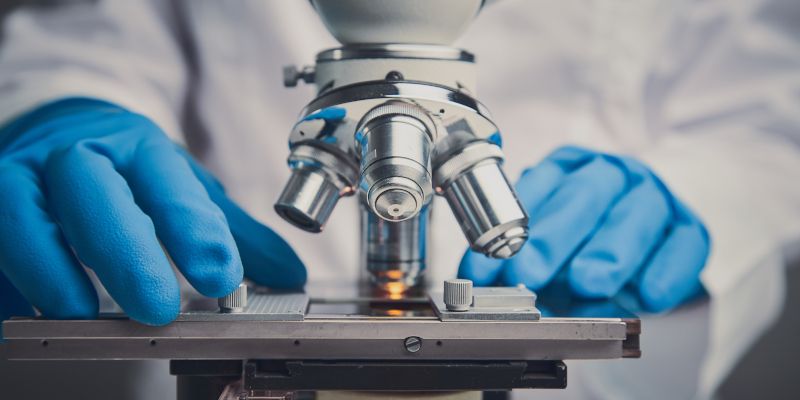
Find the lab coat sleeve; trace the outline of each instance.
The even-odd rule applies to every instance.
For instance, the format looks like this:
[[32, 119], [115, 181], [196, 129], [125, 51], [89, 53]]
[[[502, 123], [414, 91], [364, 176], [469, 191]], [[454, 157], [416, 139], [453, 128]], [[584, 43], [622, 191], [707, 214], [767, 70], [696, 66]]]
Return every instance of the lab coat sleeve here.
[[709, 345], [700, 378], [699, 397], [709, 397], [746, 349], [777, 316], [783, 302], [784, 284], [782, 249], [797, 245], [800, 235], [800, 25], [796, 20], [800, 7], [796, 1], [742, 1], [732, 2], [703, 2], [678, 25], [670, 40], [673, 50], [650, 81], [647, 90], [664, 94], [650, 104], [652, 123], [663, 127], [663, 133], [655, 145], [639, 154], [682, 200], [691, 206], [704, 222], [712, 238], [712, 250], [701, 279], [710, 296]]
[[187, 74], [179, 43], [172, 2], [163, 0], [107, 0], [89, 1], [67, 0], [44, 6], [23, 6], [10, 13], [4, 21], [0, 47], [0, 125], [20, 114], [46, 102], [69, 96], [85, 96], [107, 100], [149, 117], [174, 139], [179, 140], [179, 115], [184, 99]]

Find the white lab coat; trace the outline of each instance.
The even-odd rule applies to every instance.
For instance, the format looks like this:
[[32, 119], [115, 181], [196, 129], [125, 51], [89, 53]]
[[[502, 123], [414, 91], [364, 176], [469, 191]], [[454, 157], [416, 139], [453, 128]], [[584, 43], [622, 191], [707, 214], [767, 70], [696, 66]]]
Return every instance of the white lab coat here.
[[[505, 0], [485, 9], [458, 44], [477, 55], [479, 73], [477, 97], [490, 108], [504, 136], [507, 174], [513, 179], [556, 147], [569, 142], [634, 156], [649, 164], [679, 197], [702, 217], [713, 239], [713, 249], [702, 278], [712, 300], [644, 321], [643, 360], [570, 363], [569, 390], [537, 393], [553, 397], [670, 398], [709, 397], [743, 352], [778, 314], [784, 295], [782, 248], [800, 240], [800, 24], [797, 19], [800, 3], [790, 0], [667, 1]], [[312, 235], [289, 226], [274, 213], [272, 205], [288, 175], [286, 139], [301, 107], [313, 97], [313, 87], [283, 88], [279, 68], [287, 63], [311, 63], [317, 50], [336, 46], [306, 1], [228, 0], [102, 0], [93, 2], [70, 1], [66, 6], [20, 10], [7, 18], [0, 55], [0, 121], [5, 121], [40, 103], [65, 96], [91, 96], [107, 99], [149, 116], [176, 140], [185, 140], [199, 158], [222, 179], [230, 195], [255, 216], [287, 238], [308, 267], [311, 281], [357, 278], [357, 202], [341, 201], [322, 234]], [[432, 274], [438, 277], [453, 275], [466, 244], [446, 206], [439, 201], [434, 217]], [[162, 367], [146, 386], [154, 391], [160, 390], [154, 379], [169, 379]], [[148, 398], [165, 398], [172, 393], [159, 393]]]

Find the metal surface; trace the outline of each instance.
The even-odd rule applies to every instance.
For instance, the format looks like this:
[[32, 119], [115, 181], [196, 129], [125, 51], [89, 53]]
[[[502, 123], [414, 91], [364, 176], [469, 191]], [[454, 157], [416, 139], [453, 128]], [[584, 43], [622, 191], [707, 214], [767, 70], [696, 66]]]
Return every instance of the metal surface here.
[[[614, 359], [623, 357], [623, 343], [626, 338], [625, 323], [620, 320], [552, 320], [493, 323], [480, 322], [402, 321], [375, 320], [371, 321], [307, 319], [303, 321], [226, 321], [224, 325], [216, 321], [178, 321], [166, 327], [144, 327], [139, 324], [121, 320], [77, 321], [11, 321], [6, 323], [4, 331], [8, 359], [318, 359], [400, 360], [412, 358], [423, 360], [532, 360], [555, 359]], [[423, 340], [421, 350], [412, 354], [405, 349], [404, 340], [410, 336], [418, 336]]]
[[411, 59], [434, 60], [443, 60], [467, 62], [473, 63], [476, 60], [473, 54], [464, 50], [446, 46], [437, 45], [415, 44], [382, 43], [380, 44], [367, 44], [353, 45], [325, 50], [317, 54], [316, 59], [316, 63], [348, 60], [377, 58], [384, 59]]
[[528, 239], [528, 215], [517, 199], [516, 195], [499, 164], [501, 159], [496, 154], [497, 146], [485, 142], [470, 145], [441, 166], [437, 171], [445, 169], [445, 173], [437, 172], [441, 189], [463, 232], [473, 250], [495, 258], [508, 258], [517, 253]]
[[[491, 121], [488, 109], [470, 95], [456, 88], [445, 87], [434, 83], [411, 81], [388, 81], [382, 80], [357, 83], [322, 93], [305, 107], [301, 113], [301, 119], [321, 110], [331, 107], [339, 107], [345, 110], [348, 119], [359, 121], [372, 109], [390, 100], [404, 100], [422, 108], [430, 115], [441, 120], [444, 127], [456, 123], [461, 127], [456, 137], [444, 138], [451, 136], [448, 131], [439, 131], [437, 142], [444, 142], [441, 146], [437, 144], [437, 149], [433, 156], [449, 156], [450, 151], [460, 150], [464, 145], [477, 139], [487, 139], [498, 131], [496, 125]], [[315, 136], [314, 132], [320, 128], [309, 121], [301, 120], [295, 127], [290, 135], [290, 143], [302, 141]], [[301, 130], [306, 135], [300, 135]]]
[[413, 217], [403, 221], [391, 222], [377, 216], [362, 202], [361, 207], [361, 263], [368, 276], [370, 282], [392, 295], [399, 296], [411, 288], [419, 285], [423, 278], [427, 260], [427, 229], [430, 219], [430, 204]]
[[429, 202], [433, 191], [430, 156], [433, 142], [436, 136], [435, 125], [425, 111], [411, 104], [400, 102], [388, 102], [367, 113], [357, 127], [355, 133], [355, 150], [361, 163], [359, 189], [374, 213], [389, 221], [402, 221], [414, 216]]
[[310, 300], [308, 295], [301, 293], [272, 293], [268, 294], [258, 293], [250, 293], [244, 307], [234, 313], [221, 313], [205, 308], [183, 311], [178, 317], [178, 321], [221, 321], [225, 322], [234, 321], [302, 321], [308, 308]]
[[[357, 166], [339, 148], [321, 143], [314, 144], [302, 143], [293, 148], [288, 160], [292, 173], [289, 180], [284, 187], [275, 205], [276, 212], [283, 218], [298, 228], [311, 232], [320, 232], [330, 216], [340, 197], [352, 195], [357, 175]], [[325, 122], [316, 119], [314, 124], [320, 125], [320, 130], [325, 126]]]
[[[609, 359], [638, 355], [638, 323], [617, 318], [543, 318], [539, 320], [471, 321], [422, 316], [376, 317], [351, 315], [306, 314], [304, 320], [277, 320], [304, 317], [295, 312], [308, 300], [306, 295], [265, 295], [252, 292], [244, 313], [229, 314], [217, 313], [213, 304], [202, 310], [182, 313], [176, 322], [162, 327], [146, 326], [120, 317], [108, 316], [98, 320], [76, 321], [56, 321], [36, 319], [15, 319], [3, 322], [8, 359], [194, 359], [397, 360], [536, 360], [559, 359]], [[420, 337], [420, 349], [414, 353], [407, 351], [406, 340], [410, 337]]]
[[518, 388], [566, 388], [567, 369], [563, 362], [553, 360], [504, 362], [500, 361], [480, 362], [422, 362], [418, 361], [400, 362], [381, 361], [377, 362], [342, 361], [329, 362], [321, 361], [281, 361], [264, 360], [247, 362], [244, 366], [244, 386], [249, 389], [308, 390], [357, 390], [414, 391], [507, 390]]
[[[342, 394], [336, 398], [365, 398], [463, 399], [454, 395], [465, 391], [486, 390], [509, 390], [517, 388], [565, 388], [567, 369], [563, 361], [553, 360], [521, 361], [368, 361], [346, 360], [338, 361], [298, 360], [174, 360], [170, 362], [170, 373], [178, 377], [179, 387], [201, 399], [211, 399], [205, 391], [197, 391], [195, 387], [180, 384], [184, 381], [217, 393], [224, 393], [218, 398], [236, 400], [262, 398], [246, 396], [264, 395], [279, 396], [294, 392], [298, 395], [319, 391], [334, 390]], [[474, 393], [466, 398], [480, 398], [479, 393]], [[383, 395], [374, 392], [370, 396], [364, 391], [379, 391]], [[186, 396], [179, 396], [179, 400], [196, 398]], [[224, 397], [235, 393], [243, 397]]]
[[437, 316], [444, 322], [469, 320], [474, 321], [494, 322], [515, 320], [524, 321], [538, 321], [541, 317], [541, 313], [535, 306], [536, 295], [526, 288], [514, 287], [477, 287], [472, 290], [471, 304], [465, 309], [452, 310], [446, 304], [446, 292], [431, 293], [430, 298]]
[[287, 221], [299, 228], [311, 232], [320, 232], [330, 216], [340, 196], [340, 191], [325, 174], [321, 173], [316, 169], [298, 169], [293, 171], [278, 200], [275, 205], [276, 212]]
[[405, 338], [404, 343], [405, 349], [410, 353], [416, 353], [421, 350], [422, 346], [422, 339], [413, 335], [412, 337]]
[[521, 287], [484, 287], [476, 288], [474, 292], [472, 306], [476, 308], [507, 307], [535, 307], [536, 298], [536, 294], [523, 286]]
[[[324, 191], [325, 184], [338, 178], [339, 195], [351, 194], [355, 187], [352, 172], [344, 173], [336, 171], [350, 171], [346, 159], [359, 160], [361, 200], [376, 218], [362, 213], [362, 263], [373, 283], [396, 293], [416, 284], [425, 266], [425, 218], [415, 218], [429, 201], [433, 181], [438, 192], [446, 198], [472, 248], [491, 257], [507, 258], [516, 253], [527, 240], [527, 216], [501, 169], [502, 151], [490, 141], [497, 130], [480, 104], [465, 93], [430, 83], [401, 81], [378, 81], [346, 86], [323, 93], [304, 110], [290, 137], [293, 157], [300, 161], [290, 164], [295, 171], [275, 208], [280, 215], [297, 226], [310, 231], [320, 231], [338, 198], [331, 186]], [[342, 108], [346, 117], [335, 126], [307, 117], [330, 106]], [[325, 176], [313, 181], [303, 178], [310, 190], [301, 190], [303, 185], [295, 184], [295, 175], [306, 177], [297, 171]], [[301, 157], [296, 154], [304, 147], [329, 149]], [[381, 219], [394, 222], [398, 225], [383, 223]], [[336, 163], [341, 164], [342, 168], [331, 167]]]
[[[498, 145], [499, 131], [485, 108], [469, 91], [475, 88], [474, 57], [464, 50], [448, 47], [482, 8], [482, 0], [411, 0], [407, 1], [365, 0], [311, 0], [330, 32], [345, 46], [318, 53], [315, 67], [284, 69], [284, 85], [293, 87], [300, 80], [317, 80], [318, 95], [303, 110], [289, 137], [291, 177], [274, 208], [280, 216], [299, 228], [313, 232], [320, 232], [340, 197], [359, 191], [361, 204], [361, 261], [371, 283], [395, 297], [420, 284], [426, 265], [427, 214], [433, 192], [445, 197], [472, 249], [493, 258], [509, 258], [520, 250], [528, 238], [528, 217], [502, 170], [503, 153]], [[340, 121], [320, 121], [319, 114], [330, 115], [333, 109]], [[512, 311], [509, 315], [529, 317], [530, 313]], [[352, 162], [358, 163], [358, 173], [353, 175]]]

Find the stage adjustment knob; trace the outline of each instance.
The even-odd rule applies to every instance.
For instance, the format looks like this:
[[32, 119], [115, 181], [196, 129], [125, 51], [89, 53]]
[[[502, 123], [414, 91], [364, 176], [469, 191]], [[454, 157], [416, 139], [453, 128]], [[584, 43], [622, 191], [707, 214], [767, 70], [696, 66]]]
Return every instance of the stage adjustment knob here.
[[463, 279], [451, 279], [444, 282], [444, 290], [443, 297], [447, 310], [452, 311], [468, 311], [472, 303], [472, 288], [473, 284], [471, 280]]
[[224, 297], [218, 299], [218, 303], [220, 312], [227, 313], [238, 313], [243, 311], [247, 304], [247, 287], [245, 283], [240, 283], [240, 285], [231, 293]]

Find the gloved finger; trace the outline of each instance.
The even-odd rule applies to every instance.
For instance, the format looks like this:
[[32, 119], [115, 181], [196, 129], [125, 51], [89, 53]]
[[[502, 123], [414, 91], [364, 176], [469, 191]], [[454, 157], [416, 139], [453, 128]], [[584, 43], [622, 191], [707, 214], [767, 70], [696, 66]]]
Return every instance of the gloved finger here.
[[2, 272], [0, 272], [0, 343], [3, 343], [3, 333], [2, 322], [14, 316], [34, 316], [34, 311], [30, 304], [25, 300], [21, 293], [10, 283]]
[[163, 325], [175, 319], [180, 309], [180, 287], [169, 262], [157, 239], [152, 221], [136, 204], [127, 184], [106, 155], [110, 152], [100, 140], [83, 140], [69, 148], [53, 152], [47, 161], [45, 180], [52, 208], [68, 242], [74, 249], [79, 260], [94, 271], [109, 293], [130, 317], [146, 324]]
[[561, 183], [567, 174], [572, 172], [591, 160], [596, 154], [587, 150], [573, 146], [565, 146], [556, 150], [535, 166], [524, 171], [515, 186], [518, 198], [525, 209], [530, 213], [534, 213], [555, 190]]
[[645, 267], [636, 283], [640, 299], [647, 310], [654, 312], [663, 312], [674, 308], [702, 292], [702, 285], [700, 279], [700, 274], [704, 266], [710, 251], [710, 238], [702, 223], [687, 209], [677, 201], [675, 207], [679, 216], [661, 246], [655, 251], [649, 264]]
[[626, 166], [633, 189], [617, 202], [609, 212], [600, 226], [584, 246], [571, 261], [568, 268], [568, 279], [573, 292], [585, 297], [610, 297], [616, 294], [636, 273], [663, 237], [672, 217], [669, 203], [665, 195], [645, 168], [636, 162], [628, 161]]
[[273, 231], [251, 217], [230, 199], [224, 192], [223, 188], [216, 179], [190, 156], [184, 153], [194, 172], [206, 189], [211, 199], [220, 207], [228, 221], [232, 233], [238, 247], [244, 269], [245, 275], [257, 283], [269, 287], [281, 289], [299, 289], [305, 284], [307, 277], [306, 270], [301, 260], [285, 240]]
[[[524, 171], [515, 186], [516, 193], [523, 207], [530, 213], [534, 213], [541, 205], [557, 188], [567, 174], [593, 156], [592, 152], [576, 147], [568, 146], [557, 149], [537, 165]], [[469, 279], [479, 286], [492, 285], [498, 281], [498, 276], [505, 265], [505, 260], [494, 259], [468, 249], [464, 255], [459, 266], [458, 277]], [[524, 251], [519, 257], [525, 258]], [[496, 134], [499, 139], [499, 133]]]
[[157, 136], [147, 142], [137, 146], [135, 155], [120, 171], [130, 187], [137, 204], [153, 221], [157, 236], [178, 268], [192, 286], [204, 295], [211, 297], [222, 297], [234, 290], [243, 279], [243, 269], [237, 248], [225, 217], [219, 208], [209, 197], [206, 190], [196, 177], [184, 157], [177, 152], [173, 144], [166, 137]]
[[539, 289], [548, 283], [576, 250], [595, 229], [608, 210], [625, 190], [625, 174], [619, 167], [604, 157], [596, 157], [563, 179], [562, 184], [538, 209], [531, 213], [529, 232], [529, 239], [517, 255], [508, 260], [503, 270], [503, 281], [509, 285], [524, 284], [533, 289]]
[[506, 260], [490, 258], [483, 254], [471, 250], [467, 250], [461, 260], [458, 272], [458, 277], [460, 278], [472, 280], [476, 286], [489, 286], [494, 284], [497, 280], [503, 265]]
[[[46, 210], [47, 206], [36, 175], [30, 169], [20, 166], [8, 166], [0, 169], [0, 262], [2, 273], [24, 297], [47, 317], [59, 319], [85, 319], [97, 317], [98, 301], [96, 292], [86, 273], [70, 251], [59, 228]], [[5, 301], [6, 289], [1, 290]], [[9, 290], [8, 297], [14, 299]]]

